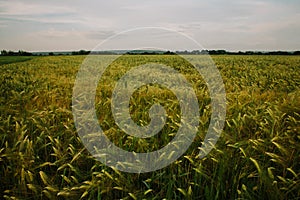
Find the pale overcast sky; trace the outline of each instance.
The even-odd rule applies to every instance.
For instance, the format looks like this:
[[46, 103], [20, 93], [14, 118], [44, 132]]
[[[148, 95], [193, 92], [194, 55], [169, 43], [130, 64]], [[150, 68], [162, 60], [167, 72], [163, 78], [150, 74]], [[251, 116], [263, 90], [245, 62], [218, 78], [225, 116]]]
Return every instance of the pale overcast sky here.
[[92, 49], [103, 40], [119, 32], [139, 27], [163, 27], [183, 33], [194, 39], [207, 49], [246, 50], [300, 50], [300, 0], [153, 0], [149, 1], [135, 0], [66, 0], [62, 1], [54, 0], [50, 1], [32, 0], [0, 0], [0, 49], [35, 51], [48, 51]]

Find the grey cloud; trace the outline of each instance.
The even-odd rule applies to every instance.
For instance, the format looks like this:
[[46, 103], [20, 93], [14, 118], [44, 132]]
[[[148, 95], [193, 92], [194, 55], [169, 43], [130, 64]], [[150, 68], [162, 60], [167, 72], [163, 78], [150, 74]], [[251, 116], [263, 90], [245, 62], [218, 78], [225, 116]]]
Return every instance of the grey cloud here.
[[[300, 1], [296, 0], [283, 1], [277, 0], [244, 0], [240, 1], [232, 0], [213, 0], [209, 1], [187, 0], [162, 1], [158, 0], [148, 1], [126, 0], [122, 1], [114, 0], [110, 1], [98, 0], [93, 0], [86, 2], [79, 0], [54, 1], [20, 0], [12, 0], [10, 1], [0, 1], [0, 23], [1, 31], [0, 44], [6, 44], [5, 48], [16, 46], [5, 41], [13, 41], [17, 38], [23, 38], [27, 35], [35, 35], [39, 36], [40, 48], [46, 49], [51, 47], [42, 47], [50, 44], [42, 39], [48, 38], [61, 38], [60, 43], [56, 43], [57, 47], [66, 49], [75, 47], [80, 49], [80, 45], [91, 46], [97, 41], [103, 40], [121, 31], [143, 26], [158, 26], [172, 29], [187, 34], [208, 48], [244, 49], [251, 48], [267, 49], [274, 48], [285, 48], [299, 49], [299, 25]], [[19, 43], [21, 49], [27, 49], [31, 48], [29, 43]], [[79, 40], [78, 47], [73, 42]], [[167, 36], [158, 35], [158, 38]]]
[[116, 34], [116, 32], [112, 30], [100, 30], [98, 31], [92, 31], [86, 32], [84, 35], [87, 37], [85, 38], [96, 40], [104, 40]]

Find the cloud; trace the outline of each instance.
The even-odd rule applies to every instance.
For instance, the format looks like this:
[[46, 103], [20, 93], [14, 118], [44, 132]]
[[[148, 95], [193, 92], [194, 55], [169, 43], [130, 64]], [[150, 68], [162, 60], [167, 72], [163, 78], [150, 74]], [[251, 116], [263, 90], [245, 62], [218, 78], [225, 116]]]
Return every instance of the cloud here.
[[0, 4], [0, 17], [2, 21], [27, 21], [43, 23], [80, 23], [83, 21], [75, 17], [79, 14], [73, 9], [69, 7], [65, 6], [59, 6], [33, 3], [29, 1], [30, 2], [14, 1], [2, 1]]
[[0, 4], [1, 10], [0, 14], [2, 15], [11, 16], [36, 16], [53, 14], [64, 13], [74, 13], [74, 10], [69, 7], [63, 6], [65, 7], [50, 5], [36, 3], [32, 3], [31, 1], [26, 2], [22, 1], [1, 1]]
[[57, 30], [53, 28], [51, 28], [51, 29], [39, 31], [34, 33], [31, 33], [30, 36], [34, 36], [48, 38], [57, 38], [74, 37], [80, 37], [83, 35], [79, 32], [74, 30]]
[[85, 37], [89, 39], [104, 40], [110, 37], [115, 35], [116, 33], [115, 31], [111, 30], [101, 30], [97, 31], [92, 31], [86, 32], [84, 33]]
[[113, 30], [109, 30], [93, 31], [78, 30], [74, 29], [68, 30], [59, 30], [54, 28], [50, 28], [46, 30], [42, 30], [34, 33], [27, 34], [30, 36], [37, 36], [47, 38], [58, 38], [75, 37], [80, 38], [85, 40], [89, 40], [100, 41], [104, 40], [116, 34]]
[[280, 48], [299, 49], [299, 39], [300, 29], [299, 25], [300, 11], [300, 1], [296, 0], [283, 1], [275, 0], [245, 0], [241, 1], [231, 0], [212, 0], [208, 1], [188, 0], [184, 1], [180, 0], [166, 1], [155, 0], [149, 1], [128, 0], [124, 1], [113, 0], [109, 1], [99, 0], [93, 0], [86, 2], [79, 0], [54, 1], [20, 0], [0, 1], [0, 19], [1, 35], [0, 42], [6, 48], [17, 46], [5, 41], [16, 41], [16, 38], [23, 39], [30, 36], [27, 40], [33, 41], [26, 43], [19, 42], [20, 48], [30, 49], [34, 43], [34, 36], [38, 37], [40, 45], [35, 44], [34, 48], [51, 48], [55, 47], [47, 41], [54, 38], [59, 41], [56, 48], [76, 48], [74, 43], [88, 47], [119, 32], [137, 27], [154, 26], [169, 28], [192, 37], [208, 48], [244, 49], [249, 48]]

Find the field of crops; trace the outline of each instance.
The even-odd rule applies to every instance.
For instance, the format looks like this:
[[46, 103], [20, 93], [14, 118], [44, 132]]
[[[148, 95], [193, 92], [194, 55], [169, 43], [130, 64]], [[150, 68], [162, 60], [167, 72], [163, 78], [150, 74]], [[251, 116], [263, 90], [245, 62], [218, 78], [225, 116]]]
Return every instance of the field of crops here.
[[112, 91], [116, 82], [131, 66], [159, 60], [179, 71], [191, 82], [199, 101], [200, 123], [198, 133], [193, 143], [184, 155], [167, 167], [153, 172], [137, 174], [121, 172], [96, 161], [83, 145], [75, 127], [72, 112], [72, 94], [76, 75], [85, 56], [55, 56], [33, 57], [29, 60], [18, 60], [24, 62], [15, 62], [8, 58], [0, 66], [0, 198], [9, 199], [157, 199], [299, 199], [300, 195], [300, 56], [236, 56], [220, 55], [212, 57], [220, 72], [225, 85], [227, 101], [227, 112], [224, 130], [214, 149], [203, 159], [197, 158], [199, 147], [208, 128], [211, 113], [210, 98], [204, 81], [196, 75], [189, 65], [174, 55], [159, 56], [155, 55], [129, 55], [121, 57], [109, 67], [98, 84], [95, 107], [100, 125], [109, 139], [127, 151], [144, 152], [152, 151], [162, 148], [173, 138], [177, 131], [180, 118], [179, 104], [174, 94], [165, 88], [154, 85], [144, 86], [135, 92], [130, 101], [130, 110], [132, 118], [138, 125], [147, 125], [149, 121], [149, 109], [153, 103], [159, 103], [165, 107], [167, 114], [167, 122], [159, 134], [152, 138], [146, 139], [129, 136], [120, 131], [114, 121], [110, 108]]

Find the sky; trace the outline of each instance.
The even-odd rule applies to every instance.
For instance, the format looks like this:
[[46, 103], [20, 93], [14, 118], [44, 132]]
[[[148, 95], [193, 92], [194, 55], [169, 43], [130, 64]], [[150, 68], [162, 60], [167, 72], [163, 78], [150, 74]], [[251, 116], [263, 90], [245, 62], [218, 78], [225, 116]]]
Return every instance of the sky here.
[[[90, 51], [105, 40], [123, 32], [127, 32], [114, 43], [121, 49], [130, 43], [135, 43], [138, 39], [152, 40], [142, 35], [149, 33], [148, 29], [144, 29], [142, 34], [134, 35], [134, 29], [142, 30], [142, 27], [158, 27], [176, 32], [196, 41], [205, 49], [224, 49], [230, 51], [240, 51], [252, 50], [257, 51], [284, 50], [292, 51], [300, 50], [300, 0], [294, 0], [164, 0], [104, 0], [66, 0], [62, 1], [54, 0], [50, 1], [30, 0], [0, 0], [0, 49], [34, 51], [65, 51], [85, 49]], [[185, 46], [182, 41], [178, 41], [163, 32], [155, 38], [162, 43], [168, 42], [168, 49], [191, 50], [192, 46]]]

